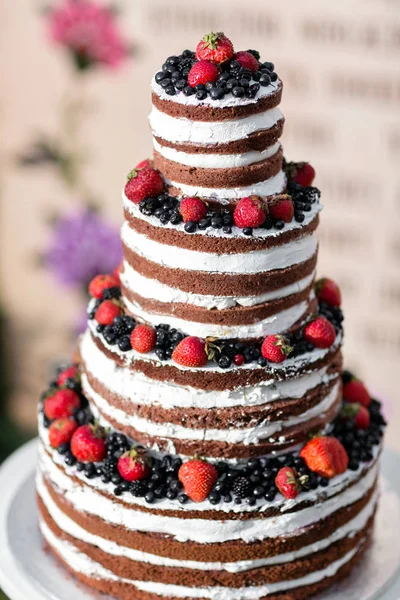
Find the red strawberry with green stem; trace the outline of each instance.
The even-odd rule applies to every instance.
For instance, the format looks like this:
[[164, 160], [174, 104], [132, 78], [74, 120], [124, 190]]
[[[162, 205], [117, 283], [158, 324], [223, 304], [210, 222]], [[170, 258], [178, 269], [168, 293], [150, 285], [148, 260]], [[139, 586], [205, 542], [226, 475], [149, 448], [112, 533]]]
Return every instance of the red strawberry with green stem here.
[[179, 211], [185, 223], [191, 221], [197, 223], [206, 216], [207, 212], [207, 208], [203, 201], [199, 198], [195, 197], [189, 197], [182, 200], [179, 207]]
[[312, 344], [316, 347], [322, 349], [327, 349], [332, 346], [336, 338], [336, 332], [334, 326], [324, 317], [317, 317], [306, 326], [304, 330], [304, 339]]
[[172, 354], [172, 360], [178, 364], [188, 367], [198, 367], [205, 366], [208, 361], [208, 356], [206, 350], [206, 342], [198, 337], [193, 336], [189, 336], [185, 338], [177, 345]]
[[125, 196], [131, 201], [138, 204], [147, 197], [160, 195], [164, 189], [164, 182], [158, 170], [150, 168], [144, 168], [140, 169], [133, 169], [128, 175], [128, 180], [125, 186]]
[[219, 71], [215, 64], [205, 60], [201, 60], [193, 65], [188, 75], [188, 84], [193, 88], [200, 84], [206, 85], [205, 84], [214, 82], [218, 79]]
[[152, 168], [152, 161], [149, 159], [144, 159], [136, 165], [135, 169], [143, 169], [148, 168], [146, 169]]
[[294, 216], [294, 205], [292, 200], [290, 196], [286, 195], [282, 195], [275, 198], [268, 206], [270, 216], [274, 219], [284, 221], [285, 223], [289, 223], [293, 220]]
[[340, 307], [341, 303], [341, 293], [339, 288], [337, 284], [331, 279], [326, 278], [322, 278], [315, 282], [315, 292], [317, 297], [320, 301], [332, 306]]
[[330, 479], [345, 472], [348, 466], [349, 458], [345, 449], [339, 440], [333, 437], [327, 436], [322, 436], [314, 438], [307, 443], [305, 447], [301, 450], [300, 455], [305, 461], [308, 468], [320, 476]]
[[357, 403], [345, 403], [342, 408], [340, 414], [342, 418], [347, 419], [354, 420], [354, 423], [357, 429], [368, 429], [370, 425], [370, 416], [369, 412], [367, 408], [361, 404]]
[[188, 461], [181, 466], [178, 473], [179, 480], [183, 485], [186, 494], [195, 502], [202, 502], [207, 498], [218, 478], [218, 472], [215, 466], [208, 462], [195, 457], [194, 459]]
[[119, 287], [119, 279], [116, 278], [115, 275], [109, 274], [100, 274], [93, 278], [89, 285], [89, 292], [91, 296], [98, 299], [102, 298], [103, 291], [112, 287]]
[[156, 333], [154, 329], [150, 326], [145, 324], [140, 324], [135, 327], [131, 335], [130, 341], [133, 349], [140, 353], [146, 353], [150, 352], [154, 349], [156, 342]]
[[274, 335], [267, 336], [262, 345], [261, 350], [262, 356], [270, 362], [279, 363], [283, 362], [289, 356], [293, 349], [290, 345], [289, 341], [285, 336], [281, 335], [274, 334]]
[[47, 397], [44, 402], [44, 412], [47, 418], [51, 420], [70, 417], [74, 412], [74, 410], [79, 409], [81, 404], [78, 394], [72, 390], [68, 389], [60, 389], [53, 394]]
[[69, 443], [75, 430], [76, 430], [78, 426], [75, 420], [67, 418], [62, 418], [56, 420], [52, 422], [49, 428], [49, 439], [50, 445], [54, 448], [58, 448], [62, 444]]
[[222, 32], [216, 33], [212, 32], [204, 36], [202, 40], [198, 44], [196, 50], [196, 59], [210, 61], [214, 63], [220, 64], [232, 58], [234, 53], [234, 48], [230, 39]]
[[106, 455], [106, 433], [104, 429], [97, 424], [89, 424], [78, 427], [74, 433], [71, 440], [71, 449], [72, 453], [78, 461], [85, 462], [98, 462], [103, 460]]
[[313, 167], [307, 162], [290, 162], [286, 164], [285, 170], [289, 179], [293, 180], [297, 183], [305, 187], [311, 186], [314, 180], [315, 176], [315, 171]]
[[104, 300], [97, 309], [95, 313], [95, 319], [99, 324], [104, 325], [111, 325], [115, 317], [121, 315], [122, 311], [120, 305], [112, 300]]
[[260, 197], [255, 195], [243, 198], [242, 198], [237, 205], [233, 215], [233, 219], [236, 226], [240, 228], [253, 228], [261, 226], [264, 222], [266, 217], [266, 205]]
[[240, 51], [235, 54], [234, 59], [239, 63], [241, 67], [248, 69], [252, 72], [259, 71], [259, 64], [257, 60], [250, 52], [244, 51]]
[[301, 488], [296, 471], [290, 467], [282, 467], [277, 474], [275, 479], [275, 483], [278, 489], [285, 498], [290, 499], [295, 499], [298, 495], [301, 490]]
[[368, 407], [371, 401], [371, 397], [365, 385], [358, 379], [353, 376], [350, 381], [344, 384], [343, 389], [343, 396], [344, 400], [350, 403], [358, 403], [366, 407]]
[[145, 454], [134, 447], [130, 448], [132, 449], [126, 451], [119, 457], [117, 467], [122, 478], [130, 482], [138, 480], [146, 479], [150, 474], [149, 458], [145, 456]]
[[57, 385], [61, 387], [62, 386], [64, 385], [67, 379], [78, 380], [79, 378], [79, 369], [78, 365], [72, 365], [60, 372], [57, 378]]

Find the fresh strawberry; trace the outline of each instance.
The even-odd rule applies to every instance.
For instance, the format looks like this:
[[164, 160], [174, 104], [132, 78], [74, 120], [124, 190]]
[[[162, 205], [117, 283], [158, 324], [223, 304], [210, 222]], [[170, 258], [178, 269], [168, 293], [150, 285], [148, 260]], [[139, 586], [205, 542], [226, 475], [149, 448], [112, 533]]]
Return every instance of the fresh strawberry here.
[[336, 332], [334, 326], [324, 317], [318, 317], [309, 323], [304, 330], [304, 336], [305, 340], [312, 343], [316, 348], [326, 349], [331, 347], [336, 338]]
[[250, 52], [244, 51], [240, 51], [235, 54], [235, 60], [239, 63], [241, 67], [248, 69], [253, 72], [258, 71], [259, 69], [259, 64], [257, 60]]
[[215, 466], [210, 463], [200, 459], [196, 458], [188, 461], [181, 466], [178, 473], [179, 481], [183, 484], [185, 492], [194, 502], [202, 502], [207, 498], [218, 477], [218, 472]]
[[352, 379], [343, 386], [343, 396], [344, 400], [350, 403], [358, 403], [366, 407], [368, 407], [371, 401], [371, 397], [367, 389], [363, 383], [359, 380], [353, 377]]
[[140, 169], [133, 169], [128, 175], [128, 180], [125, 186], [125, 196], [131, 201], [138, 204], [144, 199], [149, 196], [157, 196], [163, 192], [164, 187], [164, 183], [159, 171], [151, 168], [144, 168]]
[[61, 389], [56, 391], [53, 395], [47, 397], [44, 402], [44, 412], [47, 418], [51, 420], [62, 418], [67, 418], [73, 415], [74, 410], [79, 408], [81, 403], [77, 393], [70, 389]]
[[281, 363], [286, 359], [293, 349], [290, 345], [289, 340], [283, 335], [273, 335], [267, 336], [264, 341], [261, 348], [261, 352], [263, 357], [268, 360], [275, 363]]
[[305, 187], [312, 185], [313, 181], [315, 177], [315, 170], [309, 163], [305, 162], [288, 162], [285, 169], [289, 179], [293, 180], [297, 183]]
[[258, 227], [264, 223], [266, 215], [266, 206], [262, 199], [258, 196], [253, 195], [248, 197], [242, 198], [237, 205], [234, 212], [233, 217], [235, 225], [240, 228], [253, 228]]
[[177, 345], [172, 354], [172, 360], [180, 365], [188, 367], [200, 367], [206, 365], [208, 361], [208, 357], [206, 351], [206, 342], [197, 337], [193, 336], [189, 336], [185, 338]]
[[102, 294], [104, 290], [113, 287], [119, 286], [119, 281], [114, 275], [106, 274], [100, 274], [95, 277], [89, 284], [89, 292], [91, 296], [101, 300]]
[[120, 306], [112, 300], [105, 300], [99, 306], [95, 313], [95, 319], [99, 324], [104, 325], [111, 325], [115, 317], [121, 315], [122, 311]]
[[214, 33], [212, 32], [204, 36], [202, 40], [198, 44], [196, 50], [196, 59], [210, 61], [214, 63], [220, 64], [232, 58], [234, 53], [234, 49], [231, 40], [225, 36], [223, 32]]
[[75, 430], [76, 430], [78, 426], [76, 421], [66, 418], [62, 418], [56, 420], [52, 422], [49, 428], [49, 439], [50, 445], [54, 448], [58, 448], [62, 444], [69, 443]]
[[156, 341], [156, 333], [154, 329], [150, 326], [145, 324], [138, 324], [134, 329], [130, 337], [132, 348], [138, 352], [142, 353], [146, 353], [150, 352], [154, 349]]
[[370, 416], [369, 412], [367, 408], [361, 404], [357, 403], [345, 403], [341, 409], [340, 416], [344, 419], [349, 419], [354, 420], [354, 425], [355, 423], [357, 429], [368, 429], [370, 425]]
[[294, 205], [292, 200], [290, 196], [286, 195], [282, 195], [275, 198], [272, 203], [268, 205], [269, 213], [273, 219], [284, 221], [286, 223], [292, 222], [294, 215]]
[[318, 299], [319, 300], [328, 304], [336, 307], [340, 307], [341, 303], [341, 294], [340, 290], [338, 286], [333, 280], [326, 278], [322, 278], [315, 282], [315, 292]]
[[97, 462], [103, 460], [106, 455], [106, 440], [105, 442], [106, 433], [104, 429], [98, 425], [89, 424], [78, 427], [74, 433], [71, 440], [71, 450], [76, 459], [82, 462]]
[[60, 373], [59, 374], [57, 378], [57, 385], [61, 387], [62, 386], [64, 385], [67, 379], [77, 379], [79, 375], [79, 369], [78, 365], [71, 365], [71, 366], [65, 369]]
[[150, 474], [149, 459], [144, 454], [134, 447], [130, 448], [132, 449], [126, 451], [119, 457], [117, 467], [121, 477], [127, 481], [132, 481], [141, 480], [147, 478]]
[[301, 490], [301, 487], [297, 478], [297, 473], [293, 468], [289, 467], [282, 467], [277, 474], [275, 479], [275, 483], [277, 487], [283, 496], [288, 499], [295, 499], [298, 495]]
[[188, 78], [188, 84], [193, 88], [200, 84], [204, 85], [210, 82], [215, 82], [219, 75], [219, 71], [216, 65], [208, 61], [204, 60], [201, 60], [193, 65], [189, 73]]
[[119, 287], [121, 283], [120, 278], [120, 271], [122, 267], [122, 261], [114, 270], [113, 275], [118, 282], [117, 286], [118, 285]]
[[179, 211], [185, 223], [191, 221], [197, 223], [206, 216], [207, 212], [207, 208], [203, 201], [199, 198], [195, 197], [188, 197], [181, 201], [179, 208]]
[[152, 168], [152, 161], [149, 159], [144, 159], [136, 165], [135, 169], [147, 169]]
[[349, 458], [345, 449], [339, 440], [333, 437], [325, 436], [316, 437], [308, 442], [305, 447], [301, 450], [300, 455], [305, 461], [308, 468], [319, 475], [330, 479], [345, 472], [348, 466]]

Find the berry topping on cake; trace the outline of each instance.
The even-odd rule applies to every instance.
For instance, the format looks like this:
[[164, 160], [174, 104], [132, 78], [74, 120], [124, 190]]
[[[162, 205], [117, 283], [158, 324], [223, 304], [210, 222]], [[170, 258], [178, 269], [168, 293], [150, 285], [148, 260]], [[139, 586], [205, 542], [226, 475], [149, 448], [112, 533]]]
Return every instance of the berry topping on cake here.
[[259, 65], [258, 61], [254, 56], [254, 55], [247, 51], [240, 51], [235, 54], [235, 59], [240, 65], [240, 66], [253, 72], [258, 71], [259, 69]]
[[277, 474], [275, 479], [275, 483], [278, 489], [285, 498], [290, 499], [295, 499], [298, 495], [301, 490], [301, 487], [297, 478], [297, 473], [293, 468], [289, 467], [282, 467]]
[[103, 292], [106, 289], [114, 287], [119, 286], [119, 279], [114, 276], [116, 275], [106, 274], [99, 274], [90, 281], [89, 288], [89, 292], [91, 296], [101, 300]]
[[188, 84], [193, 88], [200, 84], [205, 85], [208, 83], [213, 83], [218, 79], [219, 73], [217, 66], [210, 62], [206, 60], [201, 60], [194, 64], [189, 73], [188, 78]]
[[150, 474], [149, 458], [143, 452], [133, 446], [131, 449], [126, 451], [119, 457], [117, 465], [118, 470], [122, 478], [130, 482], [138, 480], [146, 479]]
[[308, 468], [320, 476], [330, 479], [345, 472], [348, 466], [349, 458], [345, 449], [339, 440], [334, 437], [325, 436], [316, 437], [308, 442], [305, 447], [301, 450], [300, 455], [304, 460]]
[[242, 198], [237, 205], [234, 212], [233, 217], [235, 225], [240, 228], [253, 228], [261, 226], [264, 223], [266, 215], [266, 206], [262, 199], [258, 196], [253, 195], [248, 197]]
[[164, 186], [163, 180], [158, 170], [150, 168], [144, 168], [140, 169], [136, 168], [131, 171], [128, 175], [128, 180], [125, 186], [125, 196], [131, 201], [138, 204], [144, 199], [149, 196], [156, 196], [162, 193]]
[[343, 385], [343, 397], [346, 402], [353, 403], [358, 403], [366, 407], [370, 405], [371, 401], [371, 397], [366, 387], [363, 382], [353, 377], [348, 382]]
[[113, 275], [117, 282], [117, 286], [120, 286], [121, 282], [120, 281], [120, 271], [122, 267], [122, 261], [114, 270]]
[[74, 433], [71, 440], [71, 450], [74, 457], [81, 462], [98, 462], [104, 459], [106, 455], [106, 430], [97, 424], [88, 424], [78, 427]]
[[120, 305], [112, 300], [104, 300], [97, 309], [95, 313], [95, 320], [101, 325], [111, 325], [115, 317], [121, 315], [122, 311]]
[[220, 64], [231, 59], [234, 53], [234, 48], [230, 39], [226, 37], [223, 32], [214, 33], [212, 32], [204, 36], [202, 40], [198, 44], [196, 50], [196, 59], [200, 61], [210, 61], [217, 64]]
[[60, 389], [53, 394], [47, 397], [44, 402], [44, 412], [47, 418], [51, 420], [62, 418], [67, 418], [73, 415], [75, 409], [79, 409], [81, 402], [77, 393], [70, 389]]
[[263, 357], [268, 360], [275, 363], [280, 363], [284, 361], [292, 351], [293, 349], [288, 340], [285, 336], [281, 335], [274, 334], [267, 337], [264, 341], [261, 348], [261, 352]]
[[240, 366], [243, 365], [245, 360], [243, 354], [236, 354], [233, 359], [233, 361], [236, 366]]
[[188, 367], [200, 367], [206, 365], [208, 361], [208, 357], [206, 351], [206, 342], [195, 336], [189, 336], [185, 338], [177, 345], [172, 354], [172, 360], [180, 365]]
[[58, 448], [61, 444], [65, 444], [69, 443], [75, 430], [78, 428], [77, 422], [68, 418], [61, 418], [52, 422], [49, 429], [49, 439], [50, 445], [54, 448]]
[[148, 169], [152, 168], [153, 163], [151, 159], [144, 159], [135, 166], [135, 169]]
[[150, 352], [154, 349], [156, 342], [156, 331], [150, 326], [146, 324], [140, 324], [135, 327], [132, 333], [130, 339], [132, 347], [134, 350], [140, 353], [146, 353]]
[[59, 374], [57, 378], [57, 385], [61, 387], [61, 386], [65, 385], [66, 381], [69, 379], [71, 380], [78, 379], [79, 375], [79, 369], [78, 365], [72, 365], [67, 368], [62, 370]]
[[314, 180], [315, 176], [315, 171], [311, 164], [307, 162], [290, 162], [286, 164], [285, 168], [288, 178], [305, 187], [311, 186]]
[[317, 297], [320, 301], [335, 307], [340, 307], [341, 303], [341, 294], [340, 290], [338, 286], [333, 280], [326, 278], [320, 278], [315, 284], [315, 292]]
[[218, 478], [218, 472], [215, 466], [208, 462], [197, 458], [188, 461], [181, 466], [178, 473], [178, 477], [184, 488], [185, 492], [189, 498], [195, 502], [202, 502], [207, 498]]
[[304, 336], [305, 340], [311, 343], [316, 347], [322, 349], [330, 348], [336, 339], [336, 332], [334, 326], [324, 317], [318, 317], [309, 323], [304, 330]]
[[340, 412], [340, 416], [345, 419], [349, 419], [353, 420], [355, 425], [357, 429], [368, 429], [371, 421], [369, 412], [367, 408], [361, 404], [357, 403], [350, 403], [348, 404], [344, 404]]
[[182, 200], [179, 207], [179, 211], [185, 223], [190, 222], [198, 223], [202, 219], [206, 216], [207, 212], [207, 208], [204, 202], [200, 198], [194, 197], [189, 197]]
[[282, 221], [285, 223], [289, 223], [293, 220], [294, 216], [294, 205], [292, 200], [290, 196], [286, 195], [282, 195], [277, 197], [268, 205], [269, 213], [272, 218], [276, 220]]

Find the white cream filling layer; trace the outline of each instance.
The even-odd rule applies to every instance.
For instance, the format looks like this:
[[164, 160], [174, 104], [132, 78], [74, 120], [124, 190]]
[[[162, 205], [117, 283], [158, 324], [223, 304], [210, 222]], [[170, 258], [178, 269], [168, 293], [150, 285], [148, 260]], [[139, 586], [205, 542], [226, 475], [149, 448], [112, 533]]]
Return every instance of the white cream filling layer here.
[[240, 154], [216, 154], [188, 153], [181, 151], [159, 144], [155, 138], [153, 138], [154, 149], [162, 156], [166, 159], [180, 164], [197, 168], [213, 169], [217, 168], [224, 169], [248, 166], [255, 163], [266, 160], [274, 155], [280, 148], [280, 143], [278, 142], [261, 152], [255, 151], [251, 151]]
[[266, 595], [313, 584], [326, 578], [334, 576], [339, 570], [344, 565], [354, 557], [361, 545], [359, 545], [340, 559], [332, 563], [323, 570], [310, 573], [302, 578], [259, 586], [240, 588], [211, 587], [197, 588], [187, 587], [161, 583], [130, 580], [119, 577], [91, 559], [85, 554], [81, 552], [72, 544], [56, 537], [42, 520], [40, 526], [43, 536], [49, 544], [74, 571], [102, 580], [113, 581], [128, 584], [139, 590], [162, 596], [186, 598], [207, 598], [211, 600], [256, 600]]
[[201, 197], [220, 200], [221, 204], [226, 204], [229, 200], [243, 198], [251, 195], [264, 196], [273, 196], [271, 195], [282, 193], [286, 186], [286, 174], [281, 170], [278, 174], [264, 181], [245, 186], [225, 188], [208, 188], [195, 185], [189, 185], [174, 181], [164, 178], [167, 184], [181, 191], [184, 196], [192, 196], [197, 195]]
[[[138, 303], [129, 301], [125, 297], [124, 301], [128, 310], [140, 319], [155, 326], [162, 322], [169, 325], [173, 328], [183, 331], [187, 334], [204, 338], [211, 336], [219, 338], [225, 337], [229, 337], [241, 339], [258, 338], [287, 331], [305, 315], [308, 307], [308, 301], [303, 301], [289, 308], [274, 314], [264, 319], [252, 324], [242, 325], [218, 325], [210, 323], [202, 323], [188, 320], [160, 313], [149, 312], [143, 309]], [[312, 293], [309, 300], [312, 301]]]
[[270, 129], [277, 124], [279, 120], [283, 119], [283, 115], [278, 107], [256, 114], [246, 117], [229, 121], [215, 121], [211, 122], [201, 121], [194, 121], [188, 118], [174, 117], [160, 111], [153, 106], [149, 118], [150, 126], [154, 136], [162, 138], [173, 143], [188, 143], [212, 145], [212, 144], [225, 143], [242, 139], [256, 132]]
[[182, 93], [172, 96], [168, 95], [165, 91], [155, 80], [155, 75], [151, 82], [151, 89], [163, 100], [173, 103], [189, 106], [209, 106], [215, 108], [222, 108], [249, 105], [255, 104], [260, 100], [275, 93], [282, 85], [282, 83], [279, 78], [275, 82], [271, 82], [269, 86], [261, 86], [255, 98], [236, 98], [230, 94], [219, 100], [214, 100], [207, 96], [207, 98], [201, 101], [198, 100], [195, 95], [190, 96], [186, 96]]
[[[39, 419], [39, 435], [41, 442], [39, 449], [39, 461], [41, 472], [59, 488], [65, 487], [65, 478], [67, 482], [72, 475], [83, 483], [83, 488], [89, 487], [95, 492], [101, 492], [108, 495], [111, 502], [115, 503], [114, 489], [115, 485], [111, 483], [105, 483], [98, 479], [87, 479], [82, 472], [78, 471], [75, 466], [71, 467], [66, 466], [62, 457], [50, 446], [48, 429], [44, 427], [41, 419]], [[267, 502], [263, 499], [257, 501], [253, 507], [246, 504], [239, 505], [232, 503], [226, 503], [222, 501], [217, 505], [211, 504], [208, 500], [198, 503], [190, 503], [183, 505], [167, 498], [157, 501], [155, 508], [165, 511], [196, 512], [200, 515], [204, 511], [216, 511], [226, 514], [228, 519], [230, 513], [261, 513], [270, 508], [274, 509], [282, 514], [293, 509], [300, 503], [304, 502], [304, 495], [300, 494], [295, 500], [287, 500], [279, 493], [273, 502]], [[307, 501], [318, 503], [324, 502], [329, 498], [341, 493], [347, 486], [351, 486], [359, 478], [365, 476], [367, 471], [376, 466], [380, 451], [380, 446], [376, 446], [373, 451], [373, 459], [370, 463], [360, 466], [357, 471], [347, 471], [331, 480], [329, 486], [323, 489], [311, 490], [307, 493]], [[142, 507], [149, 507], [144, 498], [136, 497], [129, 495], [123, 495], [123, 502], [128, 506], [133, 508]], [[60, 468], [66, 472], [65, 476]]]
[[301, 398], [309, 391], [320, 385], [329, 383], [336, 375], [328, 375], [326, 366], [313, 373], [304, 375], [298, 378], [279, 381], [271, 379], [254, 386], [245, 387], [237, 390], [213, 391], [206, 391], [187, 386], [178, 386], [171, 382], [165, 381], [156, 381], [147, 377], [142, 372], [135, 372], [127, 368], [118, 366], [115, 361], [109, 358], [97, 347], [90, 334], [86, 333], [83, 337], [80, 348], [81, 356], [87, 370], [101, 383], [108, 389], [128, 402], [136, 404], [159, 405], [165, 408], [185, 407], [190, 408], [224, 408], [236, 406], [255, 406], [270, 403], [289, 398]]
[[121, 280], [125, 287], [144, 298], [155, 299], [160, 302], [188, 304], [202, 308], [222, 310], [235, 306], [252, 307], [257, 305], [287, 297], [301, 292], [311, 285], [316, 272], [314, 271], [309, 275], [290, 285], [268, 292], [259, 295], [251, 296], [225, 296], [205, 295], [186, 292], [177, 288], [173, 288], [154, 279], [147, 278], [136, 271], [124, 260], [124, 272], [120, 274]]
[[375, 509], [379, 492], [375, 492], [372, 498], [360, 513], [353, 519], [335, 531], [335, 533], [327, 538], [304, 547], [299, 550], [271, 557], [253, 560], [246, 560], [228, 563], [216, 562], [203, 562], [188, 560], [179, 560], [147, 553], [126, 547], [92, 534], [81, 527], [60, 510], [51, 497], [40, 475], [37, 476], [36, 485], [39, 495], [50, 515], [59, 528], [69, 535], [80, 541], [96, 546], [106, 553], [116, 556], [122, 556], [134, 561], [160, 566], [191, 569], [205, 571], [215, 570], [236, 573], [244, 572], [252, 569], [291, 562], [325, 549], [334, 543], [349, 536], [353, 536], [364, 528]]
[[105, 416], [123, 426], [131, 427], [137, 431], [154, 437], [169, 438], [184, 440], [213, 441], [248, 445], [255, 444], [280, 432], [284, 434], [284, 430], [299, 425], [319, 416], [323, 417], [332, 407], [337, 399], [339, 385], [337, 382], [327, 396], [317, 405], [297, 416], [281, 421], [270, 422], [267, 418], [260, 424], [254, 427], [242, 427], [240, 422], [235, 423], [235, 428], [225, 429], [198, 428], [194, 429], [171, 423], [158, 423], [135, 415], [131, 415], [120, 409], [110, 405], [103, 397], [93, 390], [87, 379], [86, 375], [82, 375], [82, 382], [83, 391], [90, 401], [93, 413], [99, 411]]
[[317, 250], [318, 242], [315, 233], [303, 237], [297, 240], [271, 248], [238, 254], [219, 254], [195, 251], [164, 244], [154, 240], [130, 228], [125, 220], [121, 230], [121, 239], [132, 251], [150, 261], [169, 268], [192, 271], [203, 271], [211, 273], [242, 274], [250, 274], [267, 272], [271, 270], [283, 269], [306, 261], [312, 257]]

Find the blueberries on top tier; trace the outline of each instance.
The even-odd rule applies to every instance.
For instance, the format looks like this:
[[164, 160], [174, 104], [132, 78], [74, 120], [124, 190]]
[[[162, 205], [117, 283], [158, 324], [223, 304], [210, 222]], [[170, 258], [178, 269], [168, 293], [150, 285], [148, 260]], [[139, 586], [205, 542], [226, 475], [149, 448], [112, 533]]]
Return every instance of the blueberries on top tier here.
[[[213, 75], [211, 70], [204, 69], [204, 75], [200, 75], [200, 82], [196, 85], [194, 80], [191, 76], [191, 69], [198, 61], [195, 53], [186, 49], [181, 55], [168, 57], [160, 70], [155, 74], [155, 81], [168, 95], [172, 96], [181, 93], [187, 96], [195, 95], [198, 101], [202, 101], [208, 97], [215, 101], [221, 100], [226, 96], [230, 95], [234, 98], [255, 98], [262, 87], [266, 87], [277, 81], [278, 77], [272, 62], [260, 62], [260, 54], [255, 50], [249, 50], [239, 53], [237, 61], [235, 53], [231, 59], [216, 65], [219, 72]], [[251, 65], [247, 65], [246, 58], [250, 60]], [[252, 65], [252, 69], [246, 67]]]

